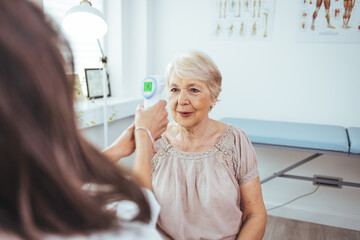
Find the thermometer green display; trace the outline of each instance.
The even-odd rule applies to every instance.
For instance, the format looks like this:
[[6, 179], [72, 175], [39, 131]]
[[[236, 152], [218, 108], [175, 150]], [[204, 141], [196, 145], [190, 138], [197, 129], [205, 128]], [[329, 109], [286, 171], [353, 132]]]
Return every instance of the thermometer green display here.
[[144, 87], [144, 92], [151, 92], [152, 90], [152, 82], [144, 82], [144, 86], [143, 89]]

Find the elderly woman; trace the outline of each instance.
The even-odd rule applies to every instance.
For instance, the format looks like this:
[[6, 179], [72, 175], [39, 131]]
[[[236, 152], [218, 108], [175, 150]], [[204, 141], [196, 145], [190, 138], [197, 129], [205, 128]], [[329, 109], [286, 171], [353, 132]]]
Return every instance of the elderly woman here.
[[207, 55], [199, 52], [187, 52], [179, 55], [169, 63], [165, 74], [168, 88], [170, 109], [174, 121], [169, 124], [167, 130], [156, 143], [156, 153], [153, 158], [152, 169], [152, 184], [154, 193], [162, 208], [158, 222], [158, 229], [165, 239], [262, 239], [265, 230], [266, 218], [266, 212], [263, 201], [257, 166], [257, 158], [251, 143], [244, 132], [240, 129], [209, 118], [209, 112], [215, 105], [221, 89], [222, 77], [217, 67]]

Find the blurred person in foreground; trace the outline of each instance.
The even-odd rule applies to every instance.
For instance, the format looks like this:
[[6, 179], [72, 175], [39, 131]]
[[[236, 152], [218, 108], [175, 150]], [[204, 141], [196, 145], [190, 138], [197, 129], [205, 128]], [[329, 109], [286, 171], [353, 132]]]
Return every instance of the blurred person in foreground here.
[[[74, 71], [72, 54], [68, 44], [57, 32], [41, 10], [27, 0], [12, 0], [0, 2], [0, 151], [1, 155], [0, 166], [0, 239], [88, 239], [161, 239], [155, 228], [159, 207], [151, 191], [151, 158], [153, 154], [152, 142], [146, 128], [155, 139], [164, 132], [168, 122], [165, 107], [166, 103], [162, 101], [148, 110], [144, 110], [141, 106], [136, 111], [134, 124], [125, 131], [114, 144], [102, 153], [84, 139], [77, 129], [73, 105], [74, 81], [66, 76]], [[132, 153], [136, 147], [134, 168], [130, 174], [112, 163]]]

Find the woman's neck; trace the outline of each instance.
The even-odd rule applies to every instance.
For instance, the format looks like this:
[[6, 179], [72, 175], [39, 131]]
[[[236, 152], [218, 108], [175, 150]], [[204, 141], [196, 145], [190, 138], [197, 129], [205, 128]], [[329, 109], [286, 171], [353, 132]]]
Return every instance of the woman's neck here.
[[212, 120], [208, 118], [205, 119], [196, 125], [188, 128], [189, 127], [183, 127], [176, 123], [175, 128], [176, 126], [177, 133], [176, 135], [182, 139], [189, 141], [194, 140], [198, 140], [202, 138], [211, 132], [210, 129], [214, 129], [212, 128], [213, 122], [213, 120]]
[[181, 150], [185, 151], [194, 152], [207, 150], [215, 144], [217, 140], [218, 131], [218, 127], [215, 120], [209, 119], [205, 119], [195, 126], [189, 128], [183, 127], [178, 124], [175, 121], [170, 129], [169, 134], [167, 134], [167, 138], [172, 146]]

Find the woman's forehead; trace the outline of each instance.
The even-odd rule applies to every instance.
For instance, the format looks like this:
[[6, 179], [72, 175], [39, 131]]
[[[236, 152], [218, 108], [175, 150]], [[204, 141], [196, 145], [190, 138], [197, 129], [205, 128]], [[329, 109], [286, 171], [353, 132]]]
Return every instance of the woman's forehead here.
[[200, 80], [191, 78], [182, 78], [175, 76], [170, 80], [169, 85], [186, 86], [207, 86], [205, 81], [204, 80]]

